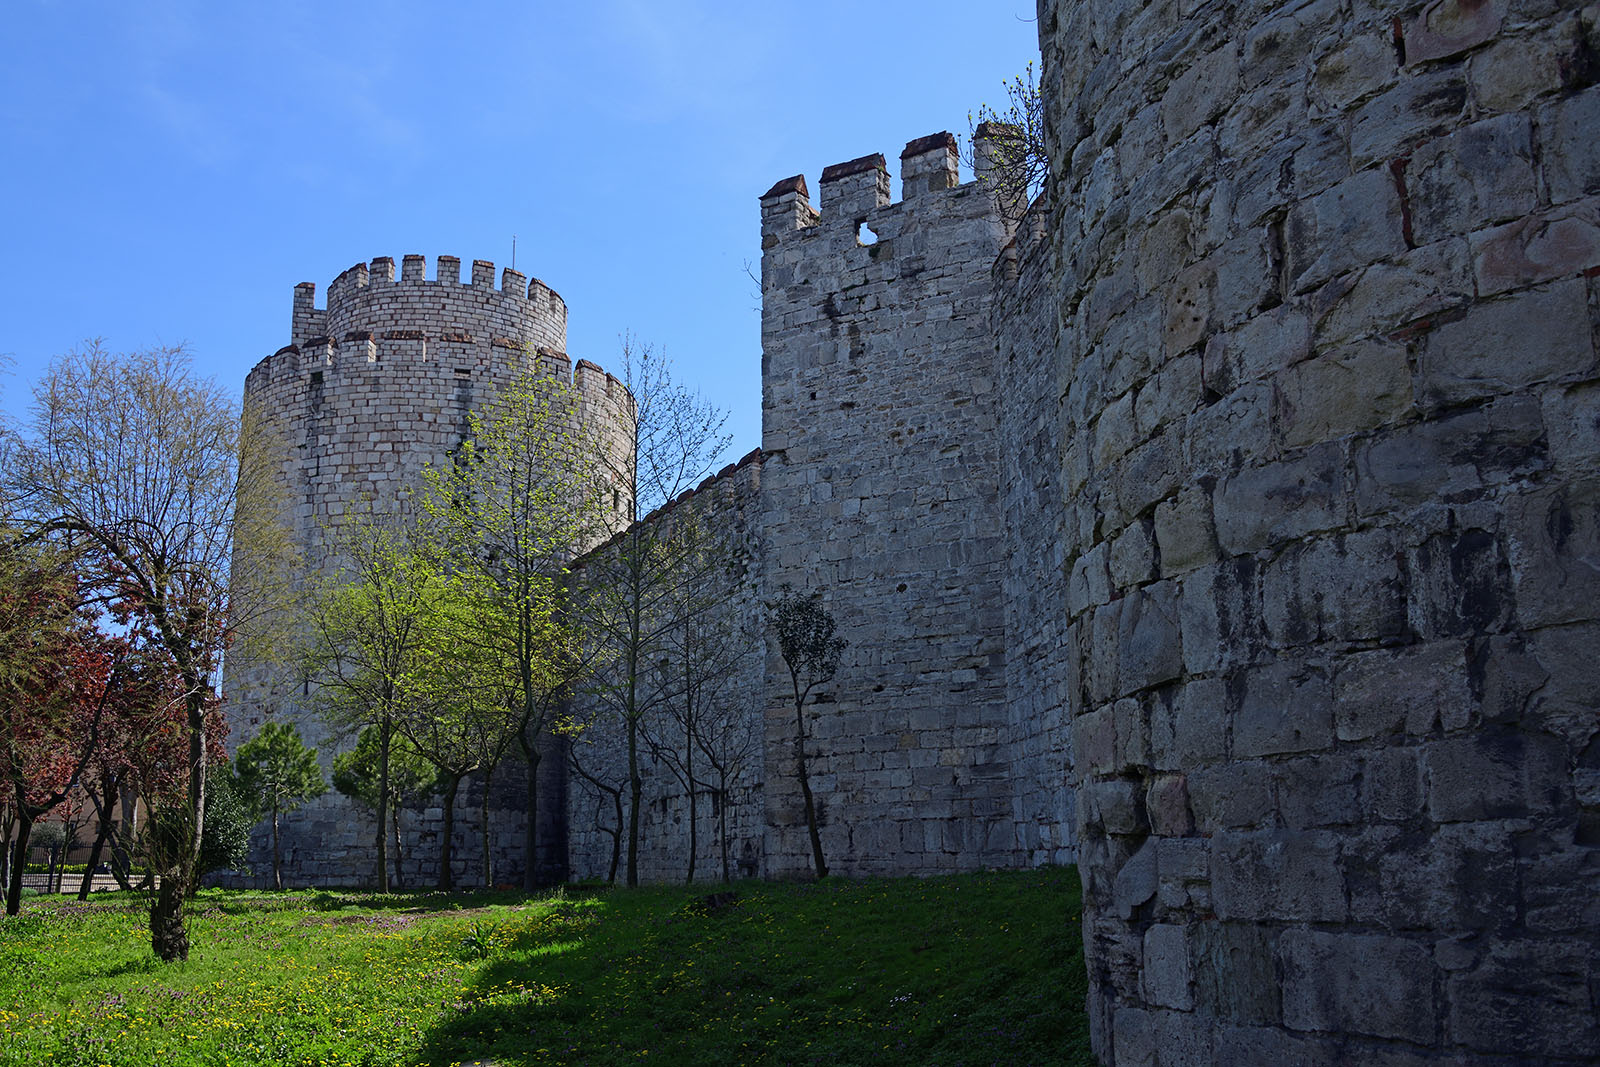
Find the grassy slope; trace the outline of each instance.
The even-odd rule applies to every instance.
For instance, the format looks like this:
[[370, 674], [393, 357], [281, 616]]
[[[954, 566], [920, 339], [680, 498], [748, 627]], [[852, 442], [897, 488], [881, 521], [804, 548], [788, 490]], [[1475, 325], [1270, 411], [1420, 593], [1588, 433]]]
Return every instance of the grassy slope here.
[[138, 902], [34, 903], [15, 919], [0, 919], [0, 1065], [31, 1064], [438, 1065], [460, 1061], [593, 1063], [970, 1064], [1088, 1063], [1083, 962], [1078, 941], [1078, 877], [1068, 869], [931, 879], [738, 886], [736, 902], [707, 912], [698, 902], [706, 889], [667, 888], [536, 899], [504, 894], [469, 897], [202, 893], [192, 927], [196, 947], [190, 964], [165, 968], [149, 957]]

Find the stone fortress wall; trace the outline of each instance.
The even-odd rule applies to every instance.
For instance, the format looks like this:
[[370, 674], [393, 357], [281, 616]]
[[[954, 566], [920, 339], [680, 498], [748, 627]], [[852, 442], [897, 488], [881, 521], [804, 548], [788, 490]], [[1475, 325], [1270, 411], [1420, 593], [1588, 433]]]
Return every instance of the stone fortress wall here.
[[[647, 523], [697, 522], [714, 558], [695, 594], [714, 598], [717, 606], [696, 621], [702, 647], [715, 650], [700, 658], [699, 734], [688, 769], [698, 782], [695, 814], [698, 830], [691, 850], [690, 805], [679, 756], [675, 764], [662, 756], [663, 747], [680, 754], [687, 746], [683, 718], [675, 697], [670, 708], [655, 703], [641, 721], [640, 765], [644, 800], [640, 819], [638, 868], [641, 882], [684, 881], [693, 851], [696, 880], [722, 880], [721, 827], [726, 819], [730, 878], [752, 877], [762, 871], [766, 829], [764, 731], [766, 691], [762, 602], [759, 597], [759, 529], [763, 457], [757, 449], [645, 517]], [[628, 760], [624, 725], [592, 694], [578, 693], [567, 710], [584, 728], [568, 741], [574, 769], [566, 781], [566, 840], [569, 871], [574, 879], [608, 878], [617, 834], [622, 833], [618, 880], [625, 879]], [[574, 583], [580, 590], [596, 558], [611, 549], [601, 545], [574, 567]], [[717, 765], [727, 768], [727, 793], [723, 795]], [[621, 788], [622, 819], [618, 817], [616, 788]]]
[[[885, 158], [872, 155], [823, 170], [818, 211], [802, 176], [780, 182], [762, 198], [763, 402], [762, 585], [769, 602], [785, 583], [800, 591], [819, 590], [849, 643], [814, 724], [810, 769], [829, 866], [842, 875], [929, 873], [1018, 863], [1004, 595], [1007, 542], [1001, 505], [1002, 411], [1015, 385], [998, 368], [991, 330], [991, 268], [1009, 232], [986, 185], [960, 182], [955, 139], [946, 133], [911, 141], [900, 156], [902, 199], [892, 202]], [[800, 875], [811, 869], [803, 806], [793, 766], [794, 714], [787, 700], [785, 668], [774, 647], [768, 654], [768, 875]], [[1048, 831], [1052, 844], [1065, 845], [1058, 826]]]
[[1600, 377], [1595, 356], [1600, 280], [1600, 98], [1596, 7], [1530, 0], [1086, 3], [1043, 0], [1039, 20], [1055, 194], [1044, 255], [1051, 300], [1033, 341], [1055, 347], [1036, 382], [1056, 413], [1064, 523], [1066, 666], [1095, 1051], [1111, 1064], [1591, 1063], [1600, 1057], [1600, 673]]
[[[1546, 0], [1417, 0], [1381, 7], [1358, 0], [1041, 1], [1039, 24], [1053, 191], [1013, 230], [978, 183], [961, 184], [946, 134], [908, 144], [896, 204], [881, 155], [827, 168], [816, 211], [803, 178], [784, 180], [763, 196], [763, 452], [695, 494], [750, 544], [755, 580], [728, 613], [751, 613], [783, 584], [823, 591], [850, 645], [812, 741], [827, 853], [839, 874], [916, 873], [1078, 859], [1094, 1047], [1105, 1063], [1584, 1063], [1600, 1058], [1600, 674], [1600, 362], [1600, 9]], [[738, 831], [766, 877], [807, 872], [781, 663], [771, 647], [741, 685], [767, 755], [739, 798]], [[297, 383], [285, 425], [314, 451], [335, 432], [357, 458], [375, 411], [324, 432], [303, 358], [312, 336], [335, 331], [303, 300], [292, 367], [252, 372]], [[659, 774], [644, 833], [646, 877], [681, 878], [682, 802]], [[574, 875], [603, 875], [610, 843], [569, 791], [565, 827]], [[408, 323], [400, 316], [316, 351], [325, 391], [333, 356], [358, 368]], [[306, 515], [349, 499], [347, 486], [308, 458], [286, 467]], [[452, 395], [426, 407], [441, 426], [467, 402]]]
[[[315, 285], [303, 282], [294, 289], [290, 344], [258, 363], [245, 380], [245, 402], [280, 443], [289, 524], [308, 573], [329, 573], [339, 565], [331, 546], [348, 517], [370, 509], [382, 513], [405, 507], [399, 494], [428, 465], [444, 463], [468, 433], [468, 415], [525, 370], [569, 384], [578, 400], [578, 417], [601, 431], [612, 454], [622, 455], [633, 404], [622, 384], [593, 363], [566, 356], [566, 308], [561, 298], [539, 280], [505, 268], [497, 287], [494, 264], [476, 260], [464, 285], [458, 258], [442, 255], [430, 280], [423, 256], [406, 256], [398, 279], [390, 257], [352, 266], [329, 285], [325, 310], [315, 307]], [[375, 820], [332, 790], [285, 820], [286, 877], [296, 883], [343, 884], [370, 882]], [[329, 770], [333, 753], [351, 742], [332, 737], [291, 665], [257, 666], [243, 648], [229, 655], [228, 682], [233, 745], [249, 738], [268, 715], [294, 722]], [[509, 760], [496, 777], [494, 832], [497, 878], [517, 880], [523, 867], [522, 812], [525, 768]], [[411, 885], [433, 877], [440, 809], [406, 816], [415, 829], [403, 878]], [[482, 784], [469, 780], [458, 803], [456, 867], [475, 878], [482, 849], [471, 828]], [[565, 871], [557, 818], [553, 811], [542, 838], [551, 845], [540, 863], [549, 871]], [[269, 843], [264, 837], [253, 844], [252, 865], [258, 872], [270, 870]], [[560, 795], [559, 759], [541, 766], [550, 796]]]

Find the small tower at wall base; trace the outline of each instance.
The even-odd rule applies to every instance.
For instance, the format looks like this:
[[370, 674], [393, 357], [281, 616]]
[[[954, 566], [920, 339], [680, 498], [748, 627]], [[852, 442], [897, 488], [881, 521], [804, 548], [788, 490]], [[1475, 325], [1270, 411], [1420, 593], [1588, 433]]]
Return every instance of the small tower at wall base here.
[[[497, 282], [493, 263], [475, 260], [464, 283], [459, 258], [440, 255], [431, 279], [423, 256], [404, 256], [398, 276], [389, 256], [358, 264], [338, 276], [328, 288], [326, 308], [316, 307], [316, 286], [304, 282], [294, 288], [290, 344], [256, 364], [245, 380], [244, 402], [282, 452], [280, 469], [288, 523], [307, 576], [335, 567], [331, 547], [344, 523], [369, 507], [380, 512], [400, 507], [400, 494], [429, 464], [443, 463], [467, 435], [469, 414], [526, 371], [572, 385], [581, 418], [616, 455], [624, 454], [633, 401], [621, 383], [593, 363], [566, 356], [566, 307], [560, 296], [540, 281], [505, 268]], [[287, 884], [361, 884], [373, 881], [373, 819], [332, 791], [288, 816], [282, 830]], [[295, 723], [307, 744], [317, 746], [326, 775], [335, 752], [353, 743], [333, 736], [313, 710], [313, 692], [298, 680], [294, 665], [254, 663], [248, 647], [231, 651], [225, 681], [232, 746], [250, 738], [268, 718]], [[509, 764], [497, 772], [491, 804], [505, 814], [492, 820], [497, 879], [520, 879], [524, 860], [522, 818], [525, 767]], [[565, 851], [558, 822], [561, 759], [542, 763], [540, 790], [553, 801], [541, 805], [541, 874], [553, 879], [564, 877]], [[433, 879], [438, 850], [438, 809], [409, 816], [403, 881], [412, 885]], [[455, 859], [457, 877], [472, 885], [481, 860], [481, 838], [458, 822]], [[271, 869], [265, 841], [254, 841], [252, 863], [257, 872]], [[477, 805], [470, 779], [457, 803], [461, 810]]]
[[[803, 176], [780, 181], [762, 197], [763, 378], [762, 589], [769, 602], [786, 586], [821, 591], [848, 644], [836, 678], [824, 688], [809, 770], [821, 809], [823, 846], [832, 870], [846, 875], [926, 873], [1014, 863], [1018, 847], [1007, 776], [1003, 586], [1004, 544], [999, 498], [998, 392], [989, 322], [992, 265], [1008, 234], [986, 185], [959, 182], [955, 139], [947, 132], [911, 142], [901, 156], [902, 200], [892, 203], [886, 160], [875, 154], [825, 169], [816, 209]], [[807, 829], [793, 762], [794, 712], [777, 685], [770, 689], [766, 731], [767, 875], [804, 874], [811, 867]], [[775, 651], [768, 653], [768, 678], [787, 677]]]

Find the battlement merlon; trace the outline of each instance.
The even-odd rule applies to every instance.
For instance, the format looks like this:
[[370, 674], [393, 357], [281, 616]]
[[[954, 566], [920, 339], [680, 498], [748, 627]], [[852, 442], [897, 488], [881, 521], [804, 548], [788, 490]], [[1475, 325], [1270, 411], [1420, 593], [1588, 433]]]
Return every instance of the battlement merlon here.
[[821, 216], [824, 222], [839, 220], [859, 221], [864, 219], [873, 211], [891, 203], [890, 182], [885, 158], [880, 152], [824, 168], [821, 181]]
[[944, 131], [908, 142], [901, 154], [901, 170], [902, 200], [911, 200], [921, 195], [953, 188], [959, 184], [959, 152], [954, 134]]
[[[392, 257], [376, 257], [369, 263], [359, 263], [341, 273], [328, 287], [328, 298], [331, 303], [345, 302], [357, 290], [384, 285], [434, 285], [458, 288], [461, 284], [461, 258], [454, 256], [438, 255], [435, 281], [426, 279], [426, 256], [408, 254], [402, 258], [402, 268], [397, 281]], [[521, 272], [508, 268], [502, 272], [499, 287], [495, 282], [495, 265], [490, 261], [474, 260], [471, 286], [485, 288], [510, 297], [525, 299], [560, 316], [564, 325], [566, 314], [565, 302], [548, 285], [537, 279], [529, 279]], [[326, 310], [316, 307], [316, 284], [303, 281], [295, 287], [291, 339], [295, 345], [326, 332]]]
[[[761, 196], [763, 248], [774, 247], [781, 234], [809, 228], [819, 223], [859, 223], [874, 211], [892, 204], [887, 164], [883, 154], [874, 154], [826, 167], [821, 178], [821, 212], [813, 208], [803, 174], [781, 180]], [[903, 203], [960, 187], [958, 144], [953, 134], [943, 131], [909, 141], [900, 155]]]
[[292, 344], [300, 344], [312, 338], [326, 333], [326, 312], [315, 307], [316, 285], [310, 282], [303, 282], [296, 285], [293, 298], [290, 338]]

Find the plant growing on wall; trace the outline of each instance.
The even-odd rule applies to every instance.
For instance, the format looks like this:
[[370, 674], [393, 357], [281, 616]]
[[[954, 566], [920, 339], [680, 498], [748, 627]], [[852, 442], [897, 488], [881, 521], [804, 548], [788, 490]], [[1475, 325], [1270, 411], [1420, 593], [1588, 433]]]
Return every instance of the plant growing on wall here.
[[806, 747], [807, 733], [805, 707], [815, 687], [832, 679], [847, 642], [836, 635], [837, 622], [823, 605], [821, 592], [799, 595], [785, 584], [777, 601], [769, 606], [771, 628], [778, 641], [781, 656], [790, 674], [796, 719], [796, 771], [802, 792], [816, 875], [820, 880], [828, 873], [821, 842], [814, 797], [809, 782]]
[[258, 818], [264, 815], [271, 818], [274, 886], [279, 890], [283, 888], [281, 871], [282, 863], [279, 832], [281, 815], [295, 809], [305, 800], [321, 795], [327, 789], [317, 761], [316, 749], [305, 747], [295, 726], [268, 721], [254, 738], [240, 746], [235, 759], [235, 770], [239, 789], [249, 801]]
[[1049, 159], [1046, 142], [1043, 102], [1035, 77], [1033, 63], [1029, 61], [1023, 74], [1005, 83], [1007, 102], [999, 108], [983, 103], [975, 114], [969, 113], [970, 135], [965, 161], [978, 173], [980, 180], [990, 185], [1002, 214], [1013, 223], [1020, 221], [1032, 202], [1044, 189], [1049, 177]]

